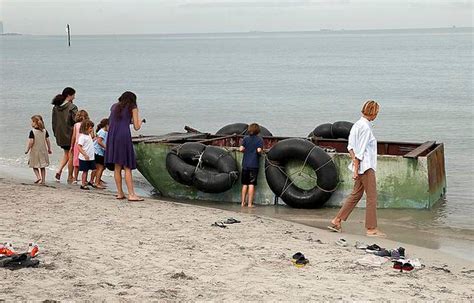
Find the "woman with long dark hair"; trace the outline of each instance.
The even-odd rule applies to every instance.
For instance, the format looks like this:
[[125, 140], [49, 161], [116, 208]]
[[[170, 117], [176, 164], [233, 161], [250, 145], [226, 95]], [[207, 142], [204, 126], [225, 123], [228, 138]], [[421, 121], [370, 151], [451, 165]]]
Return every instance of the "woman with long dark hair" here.
[[53, 106], [52, 113], [52, 129], [58, 146], [62, 148], [64, 153], [55, 175], [55, 180], [59, 182], [60, 180], [63, 168], [68, 164], [68, 182], [72, 182], [73, 178], [73, 169], [72, 156], [70, 156], [71, 140], [73, 126], [75, 122], [74, 119], [78, 109], [73, 103], [76, 91], [70, 87], [66, 87], [61, 94], [55, 96], [52, 101]]
[[114, 177], [118, 193], [116, 199], [125, 199], [125, 195], [123, 191], [122, 182], [122, 170], [125, 170], [125, 181], [128, 191], [128, 201], [143, 201], [143, 199], [137, 196], [134, 190], [132, 170], [136, 168], [136, 160], [131, 137], [130, 125], [131, 123], [137, 132], [141, 127], [142, 121], [140, 118], [136, 101], [137, 97], [133, 92], [127, 91], [120, 96], [117, 103], [113, 104], [111, 108], [111, 112], [109, 118], [109, 128], [106, 145], [105, 156], [106, 166], [114, 165]]

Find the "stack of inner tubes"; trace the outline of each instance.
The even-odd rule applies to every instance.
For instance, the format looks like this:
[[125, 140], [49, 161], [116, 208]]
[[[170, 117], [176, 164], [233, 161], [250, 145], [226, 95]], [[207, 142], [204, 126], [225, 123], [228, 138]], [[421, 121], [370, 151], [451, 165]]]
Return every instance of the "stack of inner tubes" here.
[[[336, 167], [330, 156], [324, 150], [307, 140], [295, 138], [289, 138], [281, 141], [274, 145], [267, 154], [265, 162], [265, 172], [267, 182], [272, 191], [288, 205], [297, 208], [318, 208], [322, 207], [336, 189], [339, 181]], [[295, 185], [284, 169], [289, 160], [298, 160], [314, 169], [317, 177], [317, 185], [308, 190], [302, 189]]]
[[238, 179], [239, 173], [235, 160], [226, 150], [213, 146], [207, 146], [201, 143], [189, 142], [175, 148], [167, 154], [166, 165], [168, 172], [173, 179], [178, 182], [185, 185], [192, 186], [203, 192], [210, 193], [220, 193], [231, 189], [234, 184]]
[[[235, 134], [242, 135], [248, 135], [247, 130], [249, 125], [244, 123], [232, 123], [234, 124], [229, 124], [223, 127], [216, 132], [216, 135], [231, 135]], [[260, 136], [270, 137], [274, 135], [266, 128], [260, 125]]]
[[353, 123], [346, 121], [338, 121], [334, 123], [328, 123], [322, 124], [316, 127], [307, 137], [317, 137], [331, 139], [338, 139], [336, 138], [348, 139]]

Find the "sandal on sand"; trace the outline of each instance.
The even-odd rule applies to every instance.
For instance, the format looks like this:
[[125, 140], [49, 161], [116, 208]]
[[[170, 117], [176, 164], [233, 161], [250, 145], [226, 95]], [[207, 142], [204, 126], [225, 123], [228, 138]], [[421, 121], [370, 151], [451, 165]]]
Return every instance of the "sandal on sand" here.
[[330, 223], [332, 224], [326, 227], [331, 231], [340, 233], [341, 231], [342, 233], [342, 226], [340, 224], [338, 225]]
[[34, 181], [34, 184], [36, 184], [40, 183], [42, 179], [37, 179], [39, 180]]
[[118, 200], [123, 200], [127, 198], [124, 196], [115, 195], [117, 196], [115, 198]]
[[232, 218], [229, 218], [225, 221], [224, 222], [225, 224], [229, 224], [240, 223], [242, 222], [236, 219], [231, 217]]
[[294, 263], [299, 259], [302, 257], [304, 258], [304, 255], [300, 252], [295, 253], [292, 257], [292, 262]]
[[214, 222], [214, 223], [210, 225], [213, 226], [224, 228], [227, 228], [227, 226], [222, 222]]
[[345, 239], [341, 238], [335, 242], [338, 246], [345, 247], [348, 245], [347, 241]]

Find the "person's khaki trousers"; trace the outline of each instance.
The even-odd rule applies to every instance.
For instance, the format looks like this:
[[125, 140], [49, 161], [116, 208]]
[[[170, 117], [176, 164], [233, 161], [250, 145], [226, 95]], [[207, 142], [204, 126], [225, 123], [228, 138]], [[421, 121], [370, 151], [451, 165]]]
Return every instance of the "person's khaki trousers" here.
[[362, 174], [360, 174], [356, 180], [351, 194], [347, 197], [345, 203], [336, 216], [345, 222], [355, 207], [362, 197], [365, 190], [366, 196], [366, 210], [365, 227], [368, 229], [373, 229], [377, 227], [377, 220], [376, 216], [377, 204], [377, 200], [376, 181], [375, 172], [373, 169], [369, 169]]

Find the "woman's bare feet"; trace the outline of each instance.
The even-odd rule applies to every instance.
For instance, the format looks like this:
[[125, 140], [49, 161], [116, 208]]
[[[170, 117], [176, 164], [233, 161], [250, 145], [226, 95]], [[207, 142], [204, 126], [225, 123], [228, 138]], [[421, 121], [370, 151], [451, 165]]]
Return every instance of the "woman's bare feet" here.
[[376, 228], [374, 229], [367, 229], [366, 235], [372, 237], [386, 237], [386, 234], [382, 232]]
[[331, 224], [328, 226], [326, 227], [330, 230], [336, 232], [342, 232], [341, 219], [340, 219], [336, 217], [332, 221], [331, 219]]
[[144, 199], [136, 195], [129, 195], [128, 200], [128, 201], [133, 202], [145, 201], [144, 200]]

